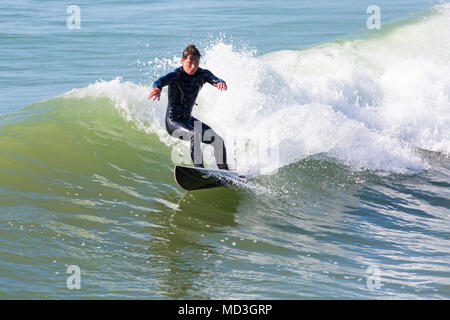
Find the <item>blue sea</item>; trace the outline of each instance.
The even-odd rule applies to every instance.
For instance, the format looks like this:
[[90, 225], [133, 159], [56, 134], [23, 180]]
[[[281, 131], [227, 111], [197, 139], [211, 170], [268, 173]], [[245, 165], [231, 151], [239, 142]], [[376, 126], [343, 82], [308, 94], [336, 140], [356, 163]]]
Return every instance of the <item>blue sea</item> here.
[[[0, 3], [0, 299], [450, 299], [450, 3], [435, 0], [317, 1], [91, 1], [20, 0]], [[147, 100], [153, 81], [180, 66], [181, 52], [189, 44], [196, 44], [202, 55], [200, 65], [226, 81], [229, 89], [222, 92], [206, 84], [200, 93], [193, 114], [225, 138], [231, 169], [252, 178], [251, 185], [186, 192], [173, 179], [174, 164], [190, 165], [189, 143], [168, 136], [164, 124], [168, 89], [163, 89], [160, 102]], [[209, 168], [216, 168], [211, 146], [204, 146], [205, 162]]]

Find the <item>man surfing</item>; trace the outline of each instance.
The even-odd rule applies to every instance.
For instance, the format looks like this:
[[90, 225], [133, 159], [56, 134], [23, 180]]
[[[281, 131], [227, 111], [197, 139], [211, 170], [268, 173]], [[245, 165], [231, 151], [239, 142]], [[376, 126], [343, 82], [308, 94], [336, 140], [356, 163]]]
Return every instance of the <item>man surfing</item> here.
[[160, 78], [153, 83], [153, 89], [149, 94], [148, 99], [159, 100], [162, 88], [168, 85], [168, 103], [165, 122], [168, 133], [174, 137], [186, 140], [190, 140], [190, 154], [195, 167], [204, 168], [203, 159], [200, 142], [208, 144], [213, 144], [216, 163], [219, 169], [225, 170], [229, 170], [226, 159], [226, 150], [223, 139], [210, 127], [206, 124], [199, 121], [191, 115], [193, 107], [199, 92], [206, 81], [221, 90], [227, 90], [227, 86], [225, 82], [214, 75], [208, 70], [199, 68], [199, 64], [201, 55], [198, 49], [193, 45], [189, 45], [184, 50], [181, 58], [182, 66]]

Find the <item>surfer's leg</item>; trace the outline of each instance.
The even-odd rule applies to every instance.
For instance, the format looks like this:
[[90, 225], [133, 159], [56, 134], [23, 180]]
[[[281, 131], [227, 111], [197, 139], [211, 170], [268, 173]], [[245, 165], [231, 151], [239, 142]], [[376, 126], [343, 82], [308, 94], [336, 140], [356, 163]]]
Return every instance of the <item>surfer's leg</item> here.
[[202, 129], [203, 123], [192, 117], [189, 121], [189, 124], [191, 128], [193, 128], [191, 137], [190, 138], [191, 145], [190, 146], [191, 158], [193, 162], [195, 167], [199, 167], [204, 168], [203, 160], [203, 156], [201, 146], [203, 131]]
[[217, 165], [219, 169], [225, 170], [229, 170], [227, 163], [227, 160], [225, 144], [223, 138], [216, 133], [210, 126], [206, 124], [201, 122], [193, 117], [194, 123], [201, 123], [201, 138], [202, 136], [201, 142], [208, 144], [212, 144], [214, 148], [214, 154]]
[[201, 139], [202, 131], [200, 127], [195, 130], [195, 122], [191, 119], [185, 122], [181, 121], [177, 121], [166, 116], [166, 128], [169, 134], [174, 137], [187, 141], [190, 141], [190, 155], [195, 167], [200, 167], [204, 168], [203, 161], [201, 146]]

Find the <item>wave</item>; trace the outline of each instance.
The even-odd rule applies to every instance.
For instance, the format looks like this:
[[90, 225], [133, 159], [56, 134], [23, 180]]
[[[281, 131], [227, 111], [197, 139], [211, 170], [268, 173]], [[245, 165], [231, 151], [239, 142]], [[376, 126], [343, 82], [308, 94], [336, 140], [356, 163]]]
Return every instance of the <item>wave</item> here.
[[[401, 173], [424, 170], [429, 166], [417, 150], [423, 149], [446, 154], [450, 153], [450, 63], [450, 5], [435, 6], [426, 16], [411, 23], [397, 25], [384, 32], [362, 39], [330, 42], [298, 50], [283, 50], [259, 56], [253, 50], [237, 49], [231, 44], [219, 41], [204, 50], [202, 66], [228, 82], [228, 92], [221, 92], [207, 84], [200, 93], [194, 115], [211, 126], [225, 138], [230, 162], [233, 168], [246, 173], [268, 173], [309, 156], [324, 154], [356, 169]], [[166, 133], [164, 119], [167, 97], [165, 89], [159, 102], [148, 101], [147, 96], [151, 86], [124, 82], [119, 78], [110, 81], [99, 81], [84, 88], [74, 89], [60, 96], [34, 106], [29, 110], [51, 105], [66, 105], [59, 112], [65, 113], [65, 120], [75, 113], [89, 123], [90, 114], [95, 111], [98, 99], [108, 99], [102, 110], [112, 116], [111, 110], [117, 110], [120, 117], [135, 128], [148, 134], [156, 134], [164, 146], [187, 150], [187, 144], [172, 138]], [[178, 66], [178, 58], [149, 61], [143, 65], [151, 69], [155, 78]], [[97, 115], [95, 119], [98, 123], [119, 120]], [[205, 148], [206, 162], [213, 162], [212, 150]], [[123, 132], [116, 131], [116, 138], [120, 140]]]

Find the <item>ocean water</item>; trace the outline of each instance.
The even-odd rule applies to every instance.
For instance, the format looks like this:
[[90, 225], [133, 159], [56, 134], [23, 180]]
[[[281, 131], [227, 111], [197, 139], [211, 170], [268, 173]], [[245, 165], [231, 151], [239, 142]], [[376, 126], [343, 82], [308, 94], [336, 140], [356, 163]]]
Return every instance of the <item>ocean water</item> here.
[[[0, 4], [0, 262], [0, 299], [450, 299], [450, 5], [442, 1], [261, 1], [95, 1], [21, 1]], [[173, 180], [173, 165], [189, 162], [188, 145], [167, 135], [164, 125], [166, 89], [157, 103], [146, 100], [154, 79], [178, 67], [182, 48], [194, 42], [203, 54], [201, 65], [227, 81], [229, 91], [221, 92], [210, 86], [203, 87], [193, 114], [224, 136], [231, 168], [254, 178], [250, 187], [183, 192]], [[380, 29], [369, 29], [366, 24], [373, 12], [366, 9], [375, 4], [381, 11]], [[204, 148], [207, 165], [215, 167], [210, 146]]]

